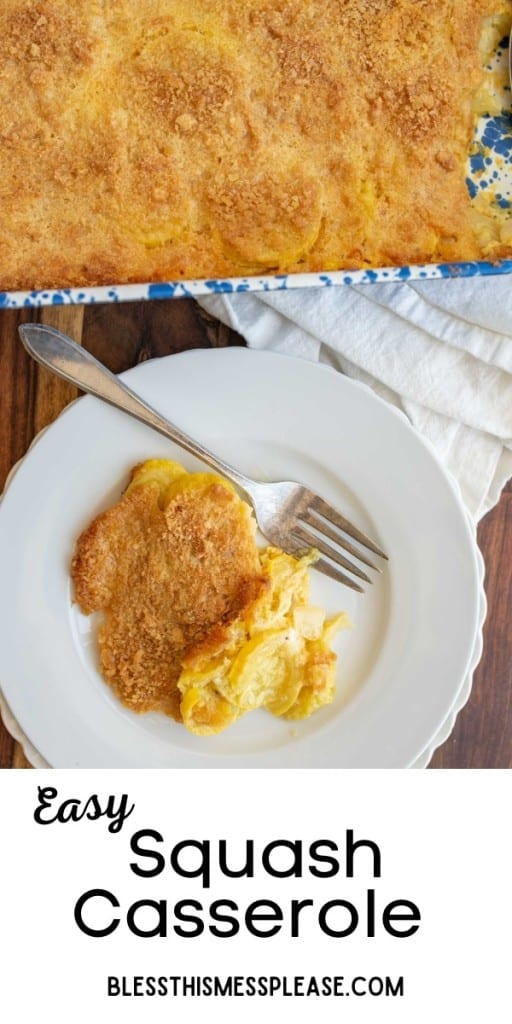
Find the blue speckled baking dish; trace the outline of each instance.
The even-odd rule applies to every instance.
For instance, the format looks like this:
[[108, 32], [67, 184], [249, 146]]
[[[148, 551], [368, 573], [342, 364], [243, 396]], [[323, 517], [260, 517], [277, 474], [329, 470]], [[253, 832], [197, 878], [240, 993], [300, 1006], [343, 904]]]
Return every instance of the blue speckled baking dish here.
[[[477, 261], [404, 266], [351, 271], [343, 270], [329, 273], [285, 274], [209, 280], [187, 280], [92, 287], [85, 287], [23, 292], [0, 292], [0, 308], [35, 307], [56, 304], [85, 304], [186, 297], [215, 293], [282, 290], [309, 287], [326, 287], [338, 285], [411, 280], [418, 279], [463, 277], [512, 273], [512, 258], [497, 262]], [[512, 120], [511, 91], [508, 85], [503, 92], [503, 109], [501, 115], [482, 117], [477, 124], [472, 152], [468, 160], [467, 183], [469, 193], [473, 199], [480, 191], [492, 192], [492, 202], [502, 209], [510, 209], [512, 214]], [[488, 70], [508, 64], [508, 39], [504, 38], [500, 43]]]

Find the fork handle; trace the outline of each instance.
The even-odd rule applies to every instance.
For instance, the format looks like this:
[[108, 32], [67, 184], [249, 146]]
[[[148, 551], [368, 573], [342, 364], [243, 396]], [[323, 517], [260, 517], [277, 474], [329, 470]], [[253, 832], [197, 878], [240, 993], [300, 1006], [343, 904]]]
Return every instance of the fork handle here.
[[39, 363], [61, 378], [83, 390], [124, 411], [155, 430], [207, 464], [211, 468], [227, 477], [250, 496], [255, 483], [170, 422], [144, 401], [123, 382], [94, 357], [65, 334], [47, 325], [27, 324], [19, 327], [19, 334], [28, 353]]

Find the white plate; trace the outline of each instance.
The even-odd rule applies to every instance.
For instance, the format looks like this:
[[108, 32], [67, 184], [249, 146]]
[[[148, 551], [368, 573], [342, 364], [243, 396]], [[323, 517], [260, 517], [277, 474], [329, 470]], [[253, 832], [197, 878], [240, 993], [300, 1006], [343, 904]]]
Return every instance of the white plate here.
[[422, 759], [453, 714], [475, 660], [483, 614], [481, 569], [474, 534], [454, 486], [429, 449], [401, 415], [362, 386], [328, 368], [271, 353], [232, 349], [211, 351], [197, 350], [143, 364], [124, 375], [135, 390], [180, 426], [248, 474], [265, 478], [294, 478], [309, 484], [380, 541], [391, 557], [385, 575], [362, 597], [313, 572], [313, 599], [331, 611], [347, 609], [355, 627], [340, 637], [336, 702], [304, 722], [288, 724], [263, 712], [252, 713], [217, 738], [197, 738], [163, 715], [135, 716], [117, 702], [97, 671], [94, 623], [72, 607], [68, 568], [76, 537], [90, 519], [119, 495], [131, 466], [145, 458], [170, 455], [192, 468], [200, 465], [141, 424], [88, 396], [75, 403], [40, 437], [11, 479], [0, 508], [0, 624], [0, 678], [5, 702], [38, 756], [55, 767], [407, 767]]

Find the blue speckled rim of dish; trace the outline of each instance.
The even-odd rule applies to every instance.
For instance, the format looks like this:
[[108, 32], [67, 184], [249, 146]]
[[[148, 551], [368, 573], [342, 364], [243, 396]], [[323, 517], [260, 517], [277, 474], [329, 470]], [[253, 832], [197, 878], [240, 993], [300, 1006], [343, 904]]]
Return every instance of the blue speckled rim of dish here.
[[[496, 262], [480, 261], [441, 263], [349, 271], [345, 270], [326, 273], [285, 274], [206, 280], [190, 280], [32, 291], [0, 292], [0, 308], [18, 308], [65, 304], [86, 304], [188, 297], [210, 294], [283, 290], [344, 285], [415, 280], [482, 276], [512, 273], [512, 258]], [[503, 108], [501, 115], [480, 118], [476, 127], [473, 150], [468, 160], [466, 183], [470, 195], [473, 199], [480, 192], [485, 192], [499, 208], [512, 210], [512, 112], [510, 108], [510, 87], [506, 85], [500, 91], [499, 99]], [[487, 70], [492, 73], [508, 64], [508, 38], [501, 41]]]
[[480, 261], [384, 268], [375, 270], [341, 271], [318, 274], [314, 273], [210, 280], [194, 280], [98, 287], [20, 292], [0, 292], [0, 308], [37, 307], [62, 304], [86, 304], [188, 297], [208, 294], [284, 290], [311, 287], [326, 287], [345, 284], [361, 284], [437, 278], [451, 278], [512, 273], [512, 259], [495, 263]]

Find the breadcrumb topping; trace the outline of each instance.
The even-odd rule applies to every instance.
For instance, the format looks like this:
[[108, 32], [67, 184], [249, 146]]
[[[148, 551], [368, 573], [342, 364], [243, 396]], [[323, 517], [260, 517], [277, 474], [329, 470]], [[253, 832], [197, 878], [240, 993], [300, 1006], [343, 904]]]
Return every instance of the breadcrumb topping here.
[[[87, 4], [71, 0], [3, 0], [0, 11], [0, 285], [4, 290], [307, 270], [313, 271], [480, 257], [483, 249], [474, 231], [463, 172], [473, 126], [472, 101], [483, 75], [479, 46], [485, 18], [502, 9], [512, 12], [511, 0], [214, 0], [91, 0]], [[491, 256], [511, 254], [511, 247], [495, 245]]]
[[124, 704], [136, 712], [161, 711], [179, 720], [181, 695], [176, 687], [185, 653], [206, 638], [214, 626], [218, 634], [243, 607], [254, 600], [264, 583], [254, 538], [255, 526], [248, 507], [223, 485], [212, 483], [203, 488], [179, 493], [161, 508], [158, 484], [150, 482], [128, 491], [121, 501], [95, 519], [79, 537], [72, 565], [75, 599], [84, 613], [102, 612], [99, 640], [102, 673]]

